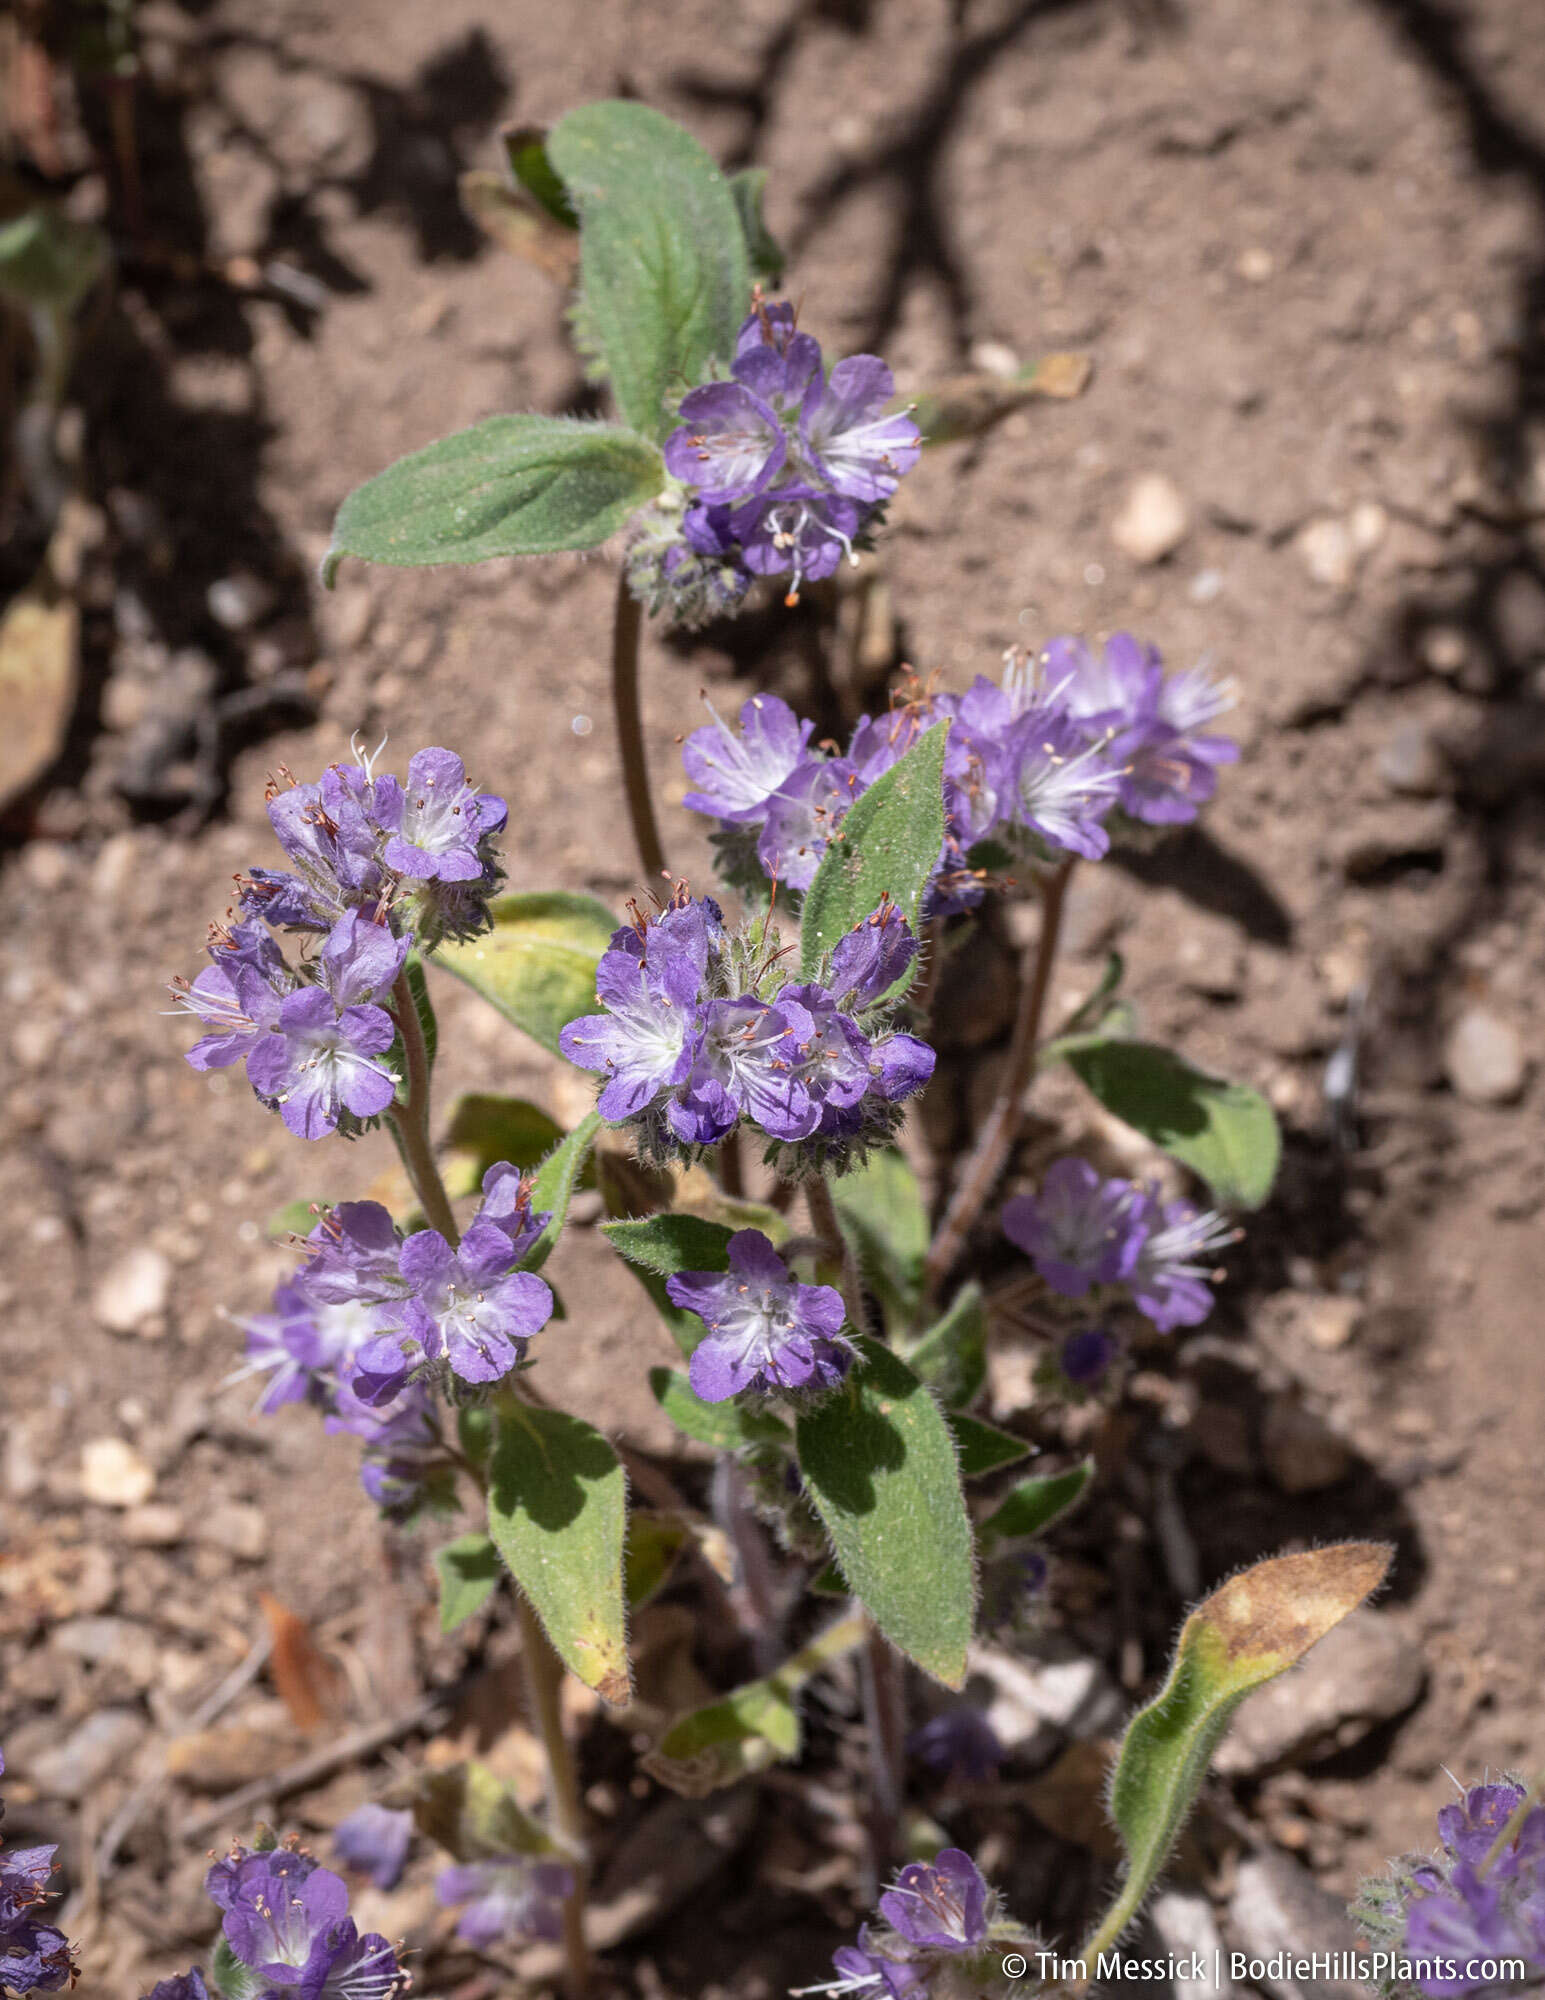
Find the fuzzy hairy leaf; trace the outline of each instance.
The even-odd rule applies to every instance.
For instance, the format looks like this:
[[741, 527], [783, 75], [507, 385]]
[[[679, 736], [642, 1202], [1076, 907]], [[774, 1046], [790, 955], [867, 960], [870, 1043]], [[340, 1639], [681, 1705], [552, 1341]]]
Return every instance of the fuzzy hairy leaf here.
[[796, 1431], [799, 1466], [849, 1588], [863, 1603], [888, 1639], [934, 1677], [955, 1688], [963, 1683], [976, 1598], [971, 1528], [963, 1497], [953, 1440], [942, 1413], [918, 1378], [892, 1351], [865, 1336], [859, 1340], [861, 1362], [841, 1389], [799, 1416]]
[[612, 1243], [645, 1288], [683, 1353], [689, 1357], [707, 1331], [698, 1316], [673, 1304], [666, 1293], [666, 1280], [679, 1272], [722, 1272], [728, 1269], [728, 1244], [733, 1231], [725, 1226], [693, 1216], [674, 1213], [602, 1224], [602, 1232]]
[[[872, 912], [887, 894], [917, 933], [924, 892], [939, 859], [944, 836], [943, 761], [949, 724], [945, 721], [928, 730], [887, 773], [857, 799], [833, 835], [803, 902], [801, 926], [802, 972], [807, 979], [816, 976], [822, 958], [846, 932]], [[917, 961], [895, 991], [905, 991], [917, 969]]]
[[945, 1418], [957, 1446], [959, 1470], [962, 1478], [982, 1477], [1028, 1455], [1032, 1447], [1024, 1439], [958, 1411], [949, 1411]]
[[666, 1415], [685, 1435], [716, 1450], [731, 1451], [750, 1444], [790, 1440], [788, 1425], [770, 1412], [735, 1401], [716, 1404], [705, 1404], [692, 1390], [687, 1377], [679, 1371], [657, 1366], [649, 1371], [650, 1389]]
[[1181, 1629], [1170, 1673], [1158, 1696], [1132, 1719], [1123, 1738], [1112, 1782], [1110, 1810], [1126, 1851], [1126, 1870], [1115, 1902], [1089, 1948], [1108, 1948], [1140, 1906], [1162, 1869], [1230, 1719], [1248, 1693], [1292, 1667], [1384, 1580], [1393, 1552], [1387, 1543], [1352, 1542], [1266, 1560], [1231, 1578], [1192, 1612]]
[[550, 1212], [551, 1219], [523, 1261], [522, 1269], [537, 1271], [547, 1260], [563, 1228], [575, 1188], [583, 1178], [601, 1122], [598, 1113], [591, 1112], [544, 1158], [533, 1177], [532, 1206], [534, 1213]]
[[570, 1021], [600, 1008], [595, 989], [596, 967], [617, 925], [611, 912], [594, 897], [555, 891], [505, 895], [492, 904], [493, 930], [469, 942], [442, 946], [434, 962], [487, 998], [506, 1019], [556, 1055], [560, 1031]]
[[985, 1382], [987, 1322], [981, 1287], [973, 1280], [963, 1285], [943, 1316], [925, 1333], [906, 1355], [908, 1364], [947, 1410], [964, 1410], [975, 1400]]
[[762, 206], [768, 174], [766, 169], [748, 168], [731, 175], [729, 184], [736, 203], [745, 237], [749, 261], [753, 274], [775, 287], [781, 284], [786, 259], [780, 245], [767, 228], [763, 215]]
[[839, 1221], [853, 1246], [865, 1283], [882, 1303], [888, 1325], [898, 1329], [910, 1328], [923, 1296], [929, 1227], [926, 1208], [913, 1171], [898, 1149], [876, 1148], [858, 1167], [834, 1180], [831, 1190]]
[[708, 378], [710, 362], [728, 363], [750, 296], [750, 268], [739, 208], [727, 179], [696, 139], [658, 112], [638, 102], [606, 101], [582, 106], [566, 116], [549, 134], [545, 152], [581, 222], [582, 321], [588, 338], [598, 344], [621, 416], [643, 436], [662, 439], [674, 421], [668, 411], [680, 395]]
[[1269, 1102], [1255, 1089], [1208, 1075], [1158, 1044], [1093, 1036], [1079, 1038], [1067, 1049], [1066, 1060], [1102, 1105], [1202, 1177], [1221, 1206], [1255, 1209], [1269, 1196], [1280, 1159], [1281, 1133]]
[[1058, 1516], [1072, 1507], [1081, 1497], [1095, 1472], [1094, 1460], [1088, 1459], [1061, 1473], [1028, 1478], [1018, 1483], [980, 1525], [978, 1532], [983, 1548], [997, 1541], [1028, 1538], [1043, 1531]]
[[501, 1859], [513, 1855], [539, 1855], [552, 1852], [552, 1842], [541, 1825], [525, 1813], [504, 1781], [482, 1763], [470, 1761], [444, 1769], [425, 1773], [417, 1779], [412, 1804], [416, 1829], [462, 1864]]
[[592, 548], [606, 539], [661, 490], [664, 464], [655, 445], [624, 426], [566, 417], [512, 414], [493, 417], [400, 459], [350, 493], [339, 508], [321, 577], [329, 588], [345, 556], [393, 566], [424, 566]]
[[503, 1573], [495, 1546], [489, 1536], [481, 1532], [472, 1532], [436, 1551], [434, 1561], [440, 1580], [440, 1626], [442, 1633], [450, 1633], [484, 1606], [493, 1593]]
[[636, 1609], [655, 1595], [668, 1580], [689, 1537], [689, 1531], [684, 1521], [673, 1515], [635, 1509], [630, 1512], [624, 1563], [624, 1582], [626, 1601], [630, 1609]]
[[523, 1172], [533, 1169], [564, 1137], [562, 1128], [545, 1110], [527, 1100], [491, 1093], [466, 1093], [455, 1104], [441, 1145], [449, 1157], [442, 1172], [453, 1200], [476, 1191], [489, 1167], [505, 1161]]
[[536, 1611], [551, 1642], [569, 1670], [611, 1704], [627, 1700], [632, 1685], [626, 1642], [623, 1582], [626, 1494], [624, 1472], [611, 1446], [592, 1426], [565, 1412], [510, 1401], [500, 1406], [490, 1467], [488, 1528], [503, 1560]]

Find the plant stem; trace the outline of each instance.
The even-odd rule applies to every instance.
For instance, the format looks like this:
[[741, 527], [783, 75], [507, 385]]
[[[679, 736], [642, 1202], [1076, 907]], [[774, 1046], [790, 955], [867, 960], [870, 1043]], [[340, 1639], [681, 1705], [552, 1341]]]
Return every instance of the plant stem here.
[[905, 1732], [905, 1691], [902, 1665], [879, 1630], [870, 1623], [860, 1677], [869, 1747], [871, 1792], [868, 1820], [871, 1874], [866, 1901], [874, 1904], [897, 1849], [904, 1798], [903, 1756]]
[[408, 1095], [406, 1106], [394, 1103], [389, 1112], [400, 1142], [404, 1163], [427, 1221], [454, 1246], [459, 1242], [459, 1230], [435, 1159], [430, 1134], [430, 1068], [428, 1052], [416, 1003], [404, 967], [394, 983], [392, 1013], [403, 1041]]
[[642, 608], [629, 589], [625, 572], [618, 580], [612, 651], [612, 683], [614, 712], [627, 804], [643, 876], [652, 883], [668, 872], [652, 803], [639, 700], [639, 662], [643, 619]]
[[929, 1289], [935, 1293], [953, 1268], [983, 1207], [991, 1196], [1012, 1151], [1022, 1117], [1023, 1100], [1033, 1070], [1073, 860], [1068, 857], [1041, 883], [1042, 921], [1028, 977], [1022, 980], [1006, 1075], [930, 1249], [926, 1267]]
[[841, 1261], [842, 1273], [841, 1288], [849, 1322], [856, 1333], [868, 1332], [863, 1303], [862, 1286], [856, 1258], [840, 1226], [831, 1193], [823, 1177], [814, 1177], [804, 1185], [813, 1233], [835, 1258]]
[[561, 1703], [563, 1668], [526, 1596], [517, 1588], [515, 1594], [519, 1614], [523, 1661], [533, 1718], [544, 1746], [550, 1823], [574, 1876], [574, 1886], [563, 1906], [563, 1944], [565, 1959], [565, 1988], [570, 2000], [584, 2000], [590, 1977], [589, 1953], [584, 1934], [584, 1911], [588, 1869], [584, 1817], [576, 1767], [564, 1727]]

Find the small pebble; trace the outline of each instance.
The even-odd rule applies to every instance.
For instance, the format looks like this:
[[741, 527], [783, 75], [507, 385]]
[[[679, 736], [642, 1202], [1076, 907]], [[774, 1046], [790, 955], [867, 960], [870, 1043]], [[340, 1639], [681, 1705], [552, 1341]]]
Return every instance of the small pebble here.
[[224, 1550], [242, 1560], [256, 1561], [262, 1558], [268, 1548], [268, 1522], [261, 1508], [245, 1503], [228, 1502], [218, 1504], [202, 1513], [195, 1523], [198, 1539], [210, 1546]]
[[1486, 1007], [1474, 1006], [1461, 1015], [1449, 1033], [1444, 1050], [1444, 1069], [1455, 1092], [1468, 1102], [1484, 1105], [1503, 1105], [1515, 1101], [1523, 1091], [1528, 1066], [1517, 1030]]
[[1298, 535], [1295, 543], [1310, 579], [1330, 589], [1343, 590], [1349, 588], [1355, 576], [1358, 552], [1348, 523], [1336, 517], [1322, 517], [1307, 524]]
[[81, 1485], [84, 1498], [95, 1504], [118, 1508], [138, 1507], [149, 1499], [155, 1487], [155, 1473], [145, 1458], [124, 1438], [105, 1437], [87, 1441], [81, 1451]]
[[83, 1798], [105, 1779], [144, 1737], [147, 1726], [142, 1718], [128, 1709], [102, 1709], [87, 1717], [59, 1746], [30, 1760], [29, 1776], [44, 1795], [71, 1800]]
[[186, 1536], [186, 1525], [181, 1511], [171, 1504], [154, 1502], [126, 1510], [119, 1525], [119, 1531], [125, 1542], [144, 1547], [169, 1547], [179, 1544]]
[[92, 1307], [95, 1319], [109, 1331], [123, 1335], [133, 1334], [147, 1322], [163, 1313], [168, 1302], [173, 1272], [169, 1259], [159, 1251], [143, 1244], [128, 1251], [109, 1268], [93, 1292]]
[[242, 631], [256, 625], [274, 605], [275, 594], [271, 586], [251, 572], [240, 571], [214, 581], [208, 588], [206, 599], [210, 615], [228, 631]]
[[1179, 547], [1190, 529], [1190, 513], [1184, 494], [1166, 474], [1144, 473], [1133, 480], [1109, 530], [1115, 545], [1138, 564], [1149, 565], [1162, 561]]
[[1380, 752], [1377, 761], [1378, 775], [1393, 792], [1420, 797], [1436, 796], [1446, 789], [1448, 770], [1445, 759], [1425, 726], [1419, 722], [1409, 721], [1400, 724]]

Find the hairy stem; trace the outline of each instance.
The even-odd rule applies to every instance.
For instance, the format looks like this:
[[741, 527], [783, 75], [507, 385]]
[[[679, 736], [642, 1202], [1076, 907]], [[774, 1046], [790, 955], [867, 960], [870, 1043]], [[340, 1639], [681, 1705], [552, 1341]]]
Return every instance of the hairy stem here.
[[584, 1912], [588, 1870], [584, 1816], [577, 1771], [562, 1717], [561, 1690], [564, 1670], [527, 1598], [518, 1588], [515, 1592], [520, 1622], [523, 1662], [533, 1719], [544, 1746], [550, 1824], [574, 1877], [574, 1886], [563, 1906], [563, 1943], [567, 2000], [584, 2000], [590, 1977], [590, 1960], [584, 1932]]
[[904, 1797], [905, 1690], [902, 1665], [879, 1630], [870, 1624], [860, 1676], [870, 1759], [870, 1797], [868, 1819], [870, 1873], [866, 1901], [874, 1904], [897, 1852]]
[[626, 799], [640, 864], [646, 880], [653, 883], [668, 871], [653, 808], [644, 742], [639, 697], [639, 664], [643, 619], [642, 608], [630, 592], [625, 572], [618, 580], [612, 651], [613, 704]]
[[405, 968], [398, 975], [393, 988], [392, 1013], [404, 1045], [407, 1091], [407, 1104], [393, 1103], [389, 1113], [398, 1137], [404, 1163], [427, 1221], [453, 1245], [459, 1243], [459, 1233], [444, 1184], [435, 1160], [430, 1135], [430, 1060], [417, 1007]]
[[1042, 923], [1027, 977], [1022, 980], [1010, 1047], [1008, 1070], [929, 1252], [926, 1266], [929, 1288], [936, 1292], [953, 1268], [982, 1209], [989, 1200], [1009, 1158], [1020, 1127], [1024, 1096], [1032, 1074], [1073, 860], [1068, 857], [1041, 885]]

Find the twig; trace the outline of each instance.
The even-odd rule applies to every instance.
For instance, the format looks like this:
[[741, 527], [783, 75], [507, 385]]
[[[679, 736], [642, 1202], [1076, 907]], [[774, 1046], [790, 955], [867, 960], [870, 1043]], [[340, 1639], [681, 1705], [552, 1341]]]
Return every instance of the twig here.
[[1042, 884], [1042, 923], [1029, 976], [1021, 982], [1019, 1005], [1013, 1029], [1007, 1073], [928, 1254], [926, 1270], [930, 1290], [936, 1292], [954, 1266], [983, 1207], [990, 1198], [1013, 1149], [1021, 1121], [1023, 1099], [1033, 1071], [1043, 1013], [1058, 942], [1067, 886], [1074, 863], [1069, 857]]
[[418, 1730], [439, 1727], [452, 1713], [442, 1693], [435, 1693], [397, 1717], [360, 1726], [270, 1776], [258, 1779], [228, 1794], [183, 1822], [177, 1833], [183, 1841], [196, 1842], [230, 1822], [241, 1820], [257, 1806], [284, 1798], [320, 1782], [357, 1758], [364, 1758]]

